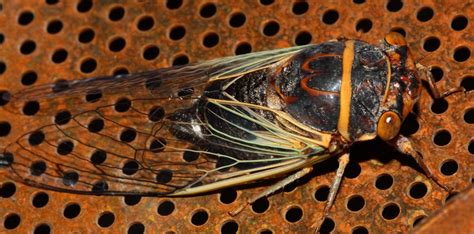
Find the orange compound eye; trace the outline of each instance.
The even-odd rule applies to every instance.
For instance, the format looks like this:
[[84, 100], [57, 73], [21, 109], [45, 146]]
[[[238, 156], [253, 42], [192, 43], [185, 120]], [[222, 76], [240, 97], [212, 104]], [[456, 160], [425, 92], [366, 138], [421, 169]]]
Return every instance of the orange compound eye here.
[[378, 121], [377, 130], [377, 134], [382, 140], [387, 141], [392, 139], [398, 135], [402, 122], [399, 116], [399, 115], [392, 111], [388, 111], [384, 113], [383, 113], [379, 120]]
[[407, 43], [405, 39], [400, 33], [396, 32], [391, 32], [387, 34], [384, 39], [389, 45], [402, 46], [406, 46], [407, 44]]

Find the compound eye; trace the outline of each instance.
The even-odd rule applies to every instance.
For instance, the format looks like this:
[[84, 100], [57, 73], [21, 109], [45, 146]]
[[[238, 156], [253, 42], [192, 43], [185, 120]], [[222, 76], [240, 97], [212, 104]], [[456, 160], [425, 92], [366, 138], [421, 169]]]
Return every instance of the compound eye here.
[[400, 33], [396, 32], [391, 32], [387, 34], [384, 39], [389, 45], [400, 46], [406, 46], [407, 44], [406, 40], [405, 39]]
[[391, 140], [392, 139], [398, 135], [402, 123], [401, 119], [398, 114], [392, 111], [388, 111], [384, 113], [383, 113], [381, 117], [379, 119], [377, 127], [377, 134], [382, 140], [387, 141]]

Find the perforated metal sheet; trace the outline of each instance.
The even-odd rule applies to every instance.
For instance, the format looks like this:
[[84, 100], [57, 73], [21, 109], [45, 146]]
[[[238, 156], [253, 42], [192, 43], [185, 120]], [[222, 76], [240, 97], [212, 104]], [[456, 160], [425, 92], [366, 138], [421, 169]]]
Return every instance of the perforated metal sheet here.
[[[462, 86], [468, 91], [474, 88], [474, 66], [472, 57], [474, 4], [464, 0], [446, 1], [307, 1], [261, 0], [221, 1], [212, 0], [186, 1], [177, 0], [163, 1], [108, 1], [76, 0], [12, 1], [0, 0], [0, 91], [14, 93], [23, 89], [63, 79], [68, 80], [146, 70], [230, 55], [325, 41], [339, 37], [356, 38], [376, 43], [391, 29], [405, 34], [415, 58], [425, 65], [434, 66], [433, 73], [441, 90]], [[40, 190], [5, 179], [7, 171], [0, 171], [0, 217], [2, 221], [0, 232], [18, 233], [77, 232], [169, 232], [223, 232], [260, 233], [305, 232], [318, 220], [322, 213], [328, 188], [334, 176], [337, 162], [332, 161], [315, 166], [315, 172], [267, 199], [262, 199], [233, 218], [227, 213], [237, 208], [248, 198], [265, 189], [270, 183], [232, 189], [206, 195], [184, 198], [85, 196]], [[441, 208], [448, 196], [446, 192], [424, 176], [413, 162], [381, 142], [376, 141], [354, 146], [352, 160], [329, 218], [322, 227], [323, 231], [351, 232], [355, 233], [408, 232], [421, 219]], [[441, 182], [459, 191], [472, 183], [474, 163], [474, 103], [473, 92], [452, 94], [443, 101], [434, 102], [424, 91], [418, 117], [410, 116], [403, 132], [412, 136], [431, 169], [442, 178]], [[24, 129], [31, 129], [43, 125], [46, 120], [9, 115], [0, 109], [0, 146], [18, 137]]]

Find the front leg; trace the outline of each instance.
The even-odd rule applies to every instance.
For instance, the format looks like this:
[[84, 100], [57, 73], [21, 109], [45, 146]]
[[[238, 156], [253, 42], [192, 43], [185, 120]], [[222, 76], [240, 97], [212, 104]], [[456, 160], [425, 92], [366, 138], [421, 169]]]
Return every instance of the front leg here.
[[400, 152], [406, 155], [408, 155], [415, 159], [417, 163], [422, 169], [423, 170], [425, 175], [449, 193], [451, 193], [453, 189], [449, 187], [442, 184], [439, 177], [432, 173], [431, 169], [426, 165], [424, 160], [422, 156], [416, 151], [411, 140], [405, 136], [399, 135], [399, 136], [389, 143], [390, 143]]
[[434, 79], [431, 72], [431, 67], [426, 67], [420, 64], [416, 64], [416, 66], [418, 70], [423, 72], [425, 79], [428, 82], [430, 91], [432, 95], [432, 98], [436, 99], [440, 99], [457, 92], [465, 92], [465, 89], [462, 87], [456, 87], [441, 93], [437, 87]]

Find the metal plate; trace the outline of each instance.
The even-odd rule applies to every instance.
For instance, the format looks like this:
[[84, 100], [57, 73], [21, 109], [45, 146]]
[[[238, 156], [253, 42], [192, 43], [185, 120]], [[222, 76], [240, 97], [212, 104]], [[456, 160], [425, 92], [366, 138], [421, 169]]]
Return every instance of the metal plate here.
[[[467, 1], [396, 1], [308, 1], [258, 0], [222, 1], [213, 0], [125, 1], [59, 0], [13, 1], [0, 0], [0, 90], [13, 93], [26, 88], [64, 79], [68, 80], [127, 72], [135, 72], [236, 54], [325, 41], [339, 37], [358, 38], [376, 44], [391, 29], [405, 34], [415, 58], [422, 64], [432, 66], [434, 75], [441, 90], [462, 86], [468, 91], [474, 88], [474, 62], [472, 55], [474, 48], [473, 5]], [[315, 172], [267, 199], [261, 199], [235, 217], [227, 215], [250, 197], [265, 189], [268, 183], [199, 196], [183, 198], [85, 196], [38, 190], [6, 179], [5, 171], [0, 171], [0, 232], [18, 233], [51, 231], [57, 233], [69, 231], [85, 232], [139, 233], [142, 229], [148, 233], [224, 232], [259, 233], [306, 232], [321, 216], [325, 201], [325, 193], [334, 176], [337, 162], [331, 161], [315, 166]], [[323, 231], [363, 233], [407, 232], [423, 218], [442, 208], [448, 196], [446, 192], [424, 176], [412, 161], [381, 142], [375, 141], [354, 146], [351, 163], [327, 222], [322, 227]], [[472, 183], [474, 163], [474, 92], [456, 93], [441, 101], [434, 102], [427, 93], [423, 92], [418, 117], [411, 116], [403, 131], [410, 134], [434, 173], [440, 176], [443, 183], [460, 191]], [[10, 115], [0, 110], [0, 148], [7, 142], [17, 138], [22, 131], [40, 126], [51, 120]]]

